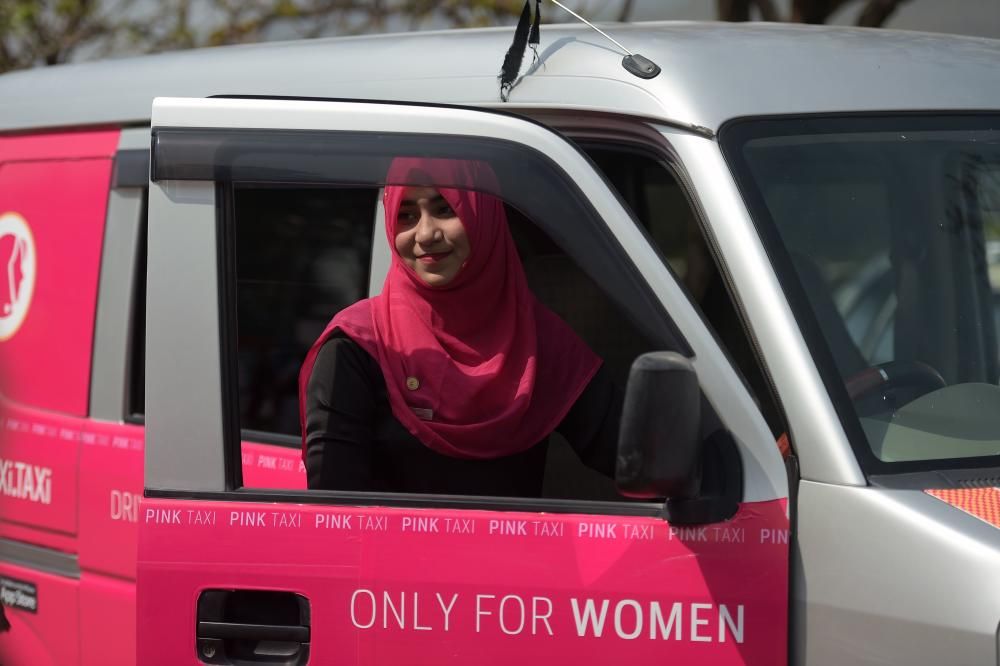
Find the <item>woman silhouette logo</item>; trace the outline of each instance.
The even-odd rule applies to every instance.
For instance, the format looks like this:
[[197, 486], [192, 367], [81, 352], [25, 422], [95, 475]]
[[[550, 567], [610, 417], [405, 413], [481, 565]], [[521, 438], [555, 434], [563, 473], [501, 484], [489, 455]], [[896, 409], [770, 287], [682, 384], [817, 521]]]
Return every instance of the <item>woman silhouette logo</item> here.
[[27, 315], [33, 294], [36, 274], [36, 260], [34, 240], [26, 221], [19, 214], [8, 212], [0, 215], [0, 342], [9, 339], [17, 332]]

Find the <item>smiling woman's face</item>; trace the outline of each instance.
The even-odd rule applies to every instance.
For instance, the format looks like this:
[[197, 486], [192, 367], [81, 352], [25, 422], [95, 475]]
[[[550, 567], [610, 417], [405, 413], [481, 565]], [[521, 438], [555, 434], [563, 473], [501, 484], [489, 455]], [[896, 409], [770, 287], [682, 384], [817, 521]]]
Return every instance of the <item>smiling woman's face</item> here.
[[396, 222], [395, 248], [402, 259], [430, 287], [442, 287], [451, 282], [461, 269], [469, 255], [470, 245], [464, 226], [456, 213], [436, 189], [428, 187], [407, 187], [404, 191]]

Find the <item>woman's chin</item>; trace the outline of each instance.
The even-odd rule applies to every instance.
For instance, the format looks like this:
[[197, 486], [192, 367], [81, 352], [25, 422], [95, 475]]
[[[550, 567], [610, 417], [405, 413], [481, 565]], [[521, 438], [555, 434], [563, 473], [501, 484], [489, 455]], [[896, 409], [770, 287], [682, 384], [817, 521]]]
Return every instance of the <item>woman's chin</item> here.
[[454, 276], [453, 274], [429, 273], [418, 273], [418, 277], [428, 286], [434, 288], [440, 288], [445, 286], [453, 280]]

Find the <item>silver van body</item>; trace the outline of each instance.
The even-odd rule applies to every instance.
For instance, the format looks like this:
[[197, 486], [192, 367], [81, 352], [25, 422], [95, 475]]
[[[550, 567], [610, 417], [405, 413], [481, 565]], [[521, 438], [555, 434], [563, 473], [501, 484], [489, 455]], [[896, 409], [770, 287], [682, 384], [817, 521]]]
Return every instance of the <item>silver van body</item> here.
[[[996, 112], [1000, 109], [1000, 41], [926, 34], [817, 27], [680, 23], [651, 23], [608, 27], [626, 47], [654, 61], [664, 70], [655, 79], [641, 80], [624, 70], [618, 48], [586, 27], [544, 25], [537, 63], [528, 58], [508, 103], [500, 103], [497, 71], [512, 37], [509, 28], [392, 35], [223, 48], [11, 73], [0, 77], [0, 132], [107, 125], [125, 127], [121, 149], [147, 147], [153, 97], [248, 96], [400, 101], [491, 108], [529, 117], [572, 136], [598, 136], [627, 128], [656, 135], [674, 153], [696, 195], [706, 227], [784, 415], [799, 468], [790, 483], [764, 421], [726, 357], [681, 291], [663, 297], [676, 303], [673, 313], [694, 347], [697, 371], [707, 394], [739, 436], [746, 477], [745, 501], [790, 496], [793, 531], [791, 595], [791, 664], [1000, 664], [1000, 529], [957, 510], [902, 479], [870, 479], [864, 473], [718, 139], [722, 126], [735, 119], [813, 115]], [[134, 279], [136, 243], [109, 227], [102, 272], [91, 402], [116, 413], [122, 397], [120, 349], [127, 337], [130, 298], [121, 285]], [[205, 489], [178, 451], [158, 451], [151, 436], [147, 450], [146, 484]], [[622, 241], [635, 246], [637, 265], [659, 263], [656, 254], [639, 249], [639, 238]], [[158, 389], [164, 396], [192, 383], [188, 375]], [[154, 348], [147, 360], [149, 374], [175, 360], [156, 357]], [[981, 479], [998, 476], [993, 468], [981, 470]], [[170, 297], [150, 290], [149, 301]], [[214, 423], [190, 426], [211, 432]]]

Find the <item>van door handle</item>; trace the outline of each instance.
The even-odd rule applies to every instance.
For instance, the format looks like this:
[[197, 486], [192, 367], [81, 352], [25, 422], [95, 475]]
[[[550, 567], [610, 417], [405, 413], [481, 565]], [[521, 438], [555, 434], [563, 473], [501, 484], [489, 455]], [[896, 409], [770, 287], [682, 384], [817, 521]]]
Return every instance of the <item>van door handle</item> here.
[[197, 605], [196, 648], [201, 663], [236, 666], [264, 664], [287, 666], [305, 665], [308, 661], [311, 635], [309, 601], [296, 593], [265, 590], [204, 590], [199, 597]]
[[243, 640], [278, 641], [302, 643], [308, 643], [310, 638], [310, 628], [303, 626], [295, 626], [199, 621], [197, 630], [198, 638], [210, 638], [226, 640]]

